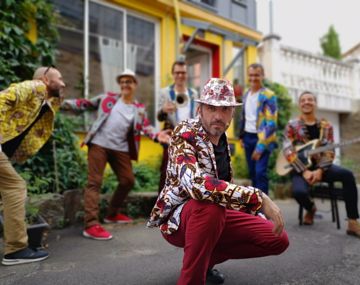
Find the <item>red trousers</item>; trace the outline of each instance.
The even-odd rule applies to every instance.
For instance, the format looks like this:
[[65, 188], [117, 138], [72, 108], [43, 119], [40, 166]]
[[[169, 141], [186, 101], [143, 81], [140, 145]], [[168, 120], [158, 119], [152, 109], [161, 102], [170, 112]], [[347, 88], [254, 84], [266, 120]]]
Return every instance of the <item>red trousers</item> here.
[[192, 198], [184, 207], [181, 214], [181, 222], [178, 231], [170, 235], [163, 235], [168, 242], [173, 245], [184, 248], [183, 266], [177, 284], [184, 285], [195, 284], [193, 285], [205, 284], [207, 269], [212, 267], [229, 259], [240, 259], [256, 257], [260, 257], [280, 254], [287, 249], [289, 243], [287, 234], [284, 232], [279, 236], [275, 236], [272, 232], [273, 224], [269, 221], [257, 216], [250, 215], [245, 213], [232, 210], [228, 210], [221, 206], [207, 202], [194, 200]]

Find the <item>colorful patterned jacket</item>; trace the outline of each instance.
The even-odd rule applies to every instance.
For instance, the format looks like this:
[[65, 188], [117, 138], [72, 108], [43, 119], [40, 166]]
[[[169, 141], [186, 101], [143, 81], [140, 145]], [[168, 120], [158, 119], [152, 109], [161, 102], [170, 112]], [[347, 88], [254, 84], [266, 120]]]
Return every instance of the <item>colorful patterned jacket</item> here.
[[[0, 92], [0, 145], [13, 139], [28, 129], [38, 116], [41, 109], [46, 100], [47, 94], [46, 84], [39, 80], [31, 80], [12, 84], [8, 88]], [[51, 98], [47, 101], [50, 108], [31, 128], [22, 141], [20, 145], [10, 159], [15, 162], [22, 163], [35, 154], [42, 147], [52, 134], [55, 114], [60, 105], [60, 98]]]
[[[277, 98], [274, 92], [266, 88], [262, 88], [259, 93], [257, 105], [257, 120], [256, 125], [257, 129], [258, 141], [256, 147], [256, 152], [261, 153], [266, 149], [271, 151], [277, 147], [276, 137], [277, 123], [278, 110], [277, 103]], [[242, 138], [245, 132], [245, 106], [247, 98], [249, 94], [249, 89], [245, 94], [243, 98], [242, 119], [240, 125], [240, 138]]]
[[207, 201], [218, 204], [229, 209], [248, 212], [254, 214], [261, 208], [262, 202], [262, 192], [257, 188], [240, 186], [218, 179], [214, 150], [207, 134], [203, 128], [199, 118], [182, 121], [174, 130], [169, 147], [169, 159], [165, 186], [160, 194], [154, 207], [147, 225], [150, 227], [158, 226], [164, 234], [170, 234], [174, 232], [178, 229], [180, 222], [180, 216], [182, 209], [186, 202], [192, 199]]
[[[283, 151], [285, 156], [296, 172], [300, 173], [307, 169], [306, 167], [297, 156], [295, 149], [295, 147], [305, 144], [310, 141], [309, 135], [306, 127], [305, 122], [301, 116], [299, 118], [295, 119], [289, 121], [285, 128], [284, 134], [285, 140], [283, 144]], [[324, 119], [318, 120], [317, 118], [316, 123], [321, 132], [319, 137], [320, 145], [324, 145], [334, 142], [333, 131], [333, 127], [330, 122]], [[334, 157], [334, 151], [327, 151], [316, 157], [315, 161], [316, 163], [315, 168], [321, 168], [325, 170], [332, 164]]]
[[[97, 118], [91, 127], [84, 140], [83, 144], [89, 144], [94, 137], [96, 133], [106, 121], [112, 109], [116, 102], [122, 95], [109, 92], [108, 93], [97, 96], [91, 99], [79, 99], [65, 100], [62, 106], [65, 110], [69, 108], [74, 111], [93, 111], [97, 110]], [[140, 143], [141, 133], [142, 132], [152, 139], [156, 141], [157, 133], [154, 133], [154, 129], [151, 124], [147, 116], [144, 104], [134, 101], [134, 105], [136, 109], [133, 126], [128, 134], [129, 152], [131, 159], [136, 160], [138, 159], [138, 155]]]

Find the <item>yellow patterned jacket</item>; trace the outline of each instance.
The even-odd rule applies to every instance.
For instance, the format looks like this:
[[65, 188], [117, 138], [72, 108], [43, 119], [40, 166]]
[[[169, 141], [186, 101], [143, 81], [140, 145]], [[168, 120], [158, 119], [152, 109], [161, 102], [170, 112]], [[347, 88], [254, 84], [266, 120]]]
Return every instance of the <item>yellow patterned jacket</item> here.
[[28, 129], [37, 117], [43, 105], [47, 102], [50, 108], [32, 127], [26, 135], [12, 157], [10, 159], [19, 163], [23, 163], [27, 159], [35, 154], [45, 143], [49, 138], [53, 130], [53, 126], [55, 114], [60, 105], [60, 98], [52, 98], [46, 101], [47, 93], [46, 85], [41, 80], [30, 80], [22, 82], [11, 84], [8, 88], [0, 92], [0, 145], [13, 139]]

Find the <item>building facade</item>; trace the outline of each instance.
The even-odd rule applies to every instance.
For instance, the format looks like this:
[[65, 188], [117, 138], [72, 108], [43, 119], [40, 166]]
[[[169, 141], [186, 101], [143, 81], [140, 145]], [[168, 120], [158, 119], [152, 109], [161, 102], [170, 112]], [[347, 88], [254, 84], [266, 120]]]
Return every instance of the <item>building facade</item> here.
[[[334, 130], [335, 142], [360, 136], [360, 128], [350, 123], [353, 118], [359, 117], [360, 87], [360, 67], [359, 60], [350, 59], [338, 60], [283, 45], [279, 36], [275, 35], [271, 35], [264, 38], [258, 49], [259, 58], [266, 70], [266, 77], [287, 87], [294, 103], [297, 104], [299, 95], [304, 91], [310, 91], [316, 94], [318, 103], [318, 115], [331, 121], [334, 126]], [[354, 158], [354, 155], [348, 156], [350, 150], [355, 148], [358, 154], [360, 150], [359, 146], [354, 145], [350, 147], [342, 149], [342, 153], [346, 153], [346, 157]], [[341, 152], [338, 148], [336, 152], [339, 158]], [[298, 116], [295, 110], [293, 116]]]
[[[170, 0], [113, 0], [109, 1], [93, 0], [52, 0], [59, 15], [58, 27], [60, 34], [56, 64], [62, 72], [67, 83], [67, 93], [70, 98], [88, 98], [108, 91], [119, 92], [115, 77], [125, 68], [133, 69], [137, 73], [139, 80], [137, 98], [146, 104], [151, 121], [159, 127], [156, 121], [156, 101], [161, 88], [171, 83], [171, 65], [178, 58], [185, 57], [189, 67], [189, 86], [200, 89], [209, 77], [225, 77], [231, 80], [236, 79], [236, 84], [244, 86], [245, 66], [257, 59], [257, 45], [261, 39], [261, 34], [255, 30], [256, 22], [256, 10], [255, 0], [190, 0], [186, 1]], [[145, 139], [140, 154], [140, 160], [148, 158], [152, 155], [161, 153], [161, 147]], [[229, 132], [230, 137], [234, 138], [234, 132], [232, 127]], [[148, 152], [149, 148], [156, 151]], [[85, 119], [91, 121], [91, 117]]]

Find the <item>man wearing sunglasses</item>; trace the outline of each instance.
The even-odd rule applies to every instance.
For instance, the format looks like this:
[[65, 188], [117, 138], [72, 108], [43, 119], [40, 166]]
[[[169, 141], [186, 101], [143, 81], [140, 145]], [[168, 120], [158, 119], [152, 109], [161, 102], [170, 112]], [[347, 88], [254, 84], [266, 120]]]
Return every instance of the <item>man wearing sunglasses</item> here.
[[4, 241], [5, 249], [2, 264], [7, 265], [13, 265], [43, 260], [48, 257], [48, 253], [43, 250], [35, 249], [28, 247], [28, 238], [26, 230], [25, 215], [26, 183], [15, 170], [10, 161], [21, 163], [35, 154], [45, 143], [49, 138], [53, 130], [53, 123], [56, 111], [58, 110], [61, 102], [60, 96], [65, 86], [61, 73], [54, 67], [41, 67], [36, 70], [32, 80], [12, 84], [6, 89], [0, 92], [0, 192], [3, 203], [4, 211]]
[[146, 115], [145, 106], [134, 99], [138, 82], [135, 73], [131, 70], [127, 69], [116, 78], [120, 88], [121, 94], [117, 94], [109, 92], [95, 97], [90, 100], [83, 99], [67, 100], [64, 103], [64, 109], [68, 108], [75, 111], [97, 110], [98, 116], [84, 140], [84, 144], [88, 145], [88, 183], [84, 191], [85, 227], [83, 234], [84, 237], [98, 240], [108, 240], [112, 238], [112, 235], [100, 225], [98, 216], [99, 212], [99, 198], [101, 185], [106, 164], [108, 161], [118, 180], [118, 186], [113, 195], [108, 208], [108, 213], [104, 220], [105, 223], [128, 223], [132, 221], [128, 216], [117, 212], [134, 184], [134, 177], [132, 167], [131, 160], [137, 160], [140, 140], [140, 134], [142, 133], [154, 140], [163, 143], [167, 143], [169, 139], [168, 132], [164, 131], [155, 133]]
[[[160, 122], [164, 122], [164, 129], [172, 129], [180, 122], [186, 119], [193, 118], [195, 117], [195, 100], [199, 96], [196, 90], [187, 86], [187, 66], [184, 61], [178, 60], [173, 63], [172, 68], [172, 74], [174, 83], [162, 89], [161, 90], [158, 102], [158, 108], [159, 112], [157, 117]], [[163, 145], [164, 148], [162, 161], [160, 169], [161, 173], [159, 187], [159, 194], [164, 186], [166, 175], [166, 171], [168, 160], [168, 145]]]

